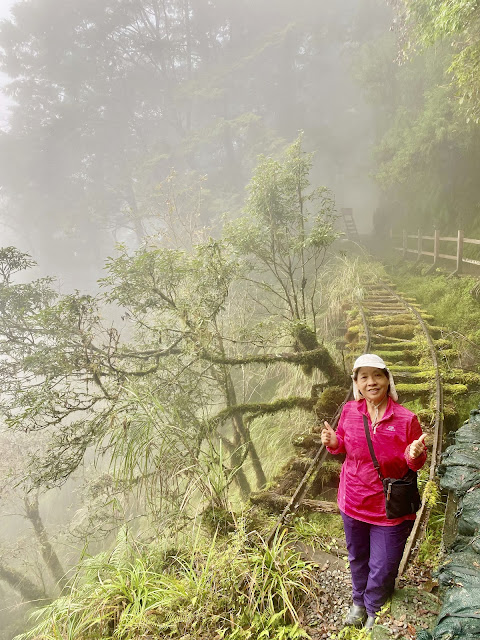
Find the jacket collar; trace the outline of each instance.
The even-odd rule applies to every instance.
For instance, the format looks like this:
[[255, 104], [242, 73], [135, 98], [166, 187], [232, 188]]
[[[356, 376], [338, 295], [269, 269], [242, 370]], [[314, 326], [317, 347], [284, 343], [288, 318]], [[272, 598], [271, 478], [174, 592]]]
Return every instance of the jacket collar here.
[[[381, 422], [389, 418], [394, 415], [394, 407], [396, 403], [394, 401], [389, 395], [387, 401], [387, 406], [384, 413], [383, 417], [378, 421]], [[369, 415], [367, 405], [367, 400], [363, 399], [357, 402], [357, 411], [362, 414], [366, 415], [369, 419]]]

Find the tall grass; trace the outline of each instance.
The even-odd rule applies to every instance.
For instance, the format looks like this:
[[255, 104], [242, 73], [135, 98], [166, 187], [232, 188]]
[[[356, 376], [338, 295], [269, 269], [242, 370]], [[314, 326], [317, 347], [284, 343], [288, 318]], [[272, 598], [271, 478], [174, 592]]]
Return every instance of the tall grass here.
[[124, 539], [110, 557], [103, 554], [84, 562], [71, 586], [70, 593], [33, 614], [34, 627], [15, 640], [131, 640], [150, 637], [191, 638], [218, 637], [232, 640], [265, 638], [270, 640], [293, 639], [307, 636], [298, 625], [297, 607], [311, 591], [312, 579], [311, 569], [290, 546], [290, 539], [286, 533], [280, 533], [269, 547], [257, 532], [247, 533], [240, 524], [229, 538], [219, 543], [215, 537], [208, 548], [202, 548], [198, 541], [190, 553], [159, 554], [157, 548], [136, 548], [132, 543], [126, 548]]

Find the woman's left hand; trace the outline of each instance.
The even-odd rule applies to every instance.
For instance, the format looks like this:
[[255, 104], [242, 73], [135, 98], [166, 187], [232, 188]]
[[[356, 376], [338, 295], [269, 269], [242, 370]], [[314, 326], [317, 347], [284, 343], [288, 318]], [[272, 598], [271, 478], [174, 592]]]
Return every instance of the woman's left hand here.
[[415, 440], [411, 443], [409, 453], [411, 458], [416, 458], [420, 456], [424, 452], [425, 448], [424, 440], [427, 434], [423, 433], [419, 439]]

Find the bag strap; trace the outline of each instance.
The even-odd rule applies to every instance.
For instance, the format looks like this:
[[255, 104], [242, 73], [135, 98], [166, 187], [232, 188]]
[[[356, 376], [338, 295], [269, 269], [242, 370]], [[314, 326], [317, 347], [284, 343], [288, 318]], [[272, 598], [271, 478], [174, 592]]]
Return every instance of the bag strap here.
[[384, 478], [381, 472], [379, 464], [374, 452], [373, 445], [371, 439], [370, 432], [366, 415], [363, 413], [363, 420], [365, 432], [370, 453], [375, 468], [381, 481], [383, 482]]

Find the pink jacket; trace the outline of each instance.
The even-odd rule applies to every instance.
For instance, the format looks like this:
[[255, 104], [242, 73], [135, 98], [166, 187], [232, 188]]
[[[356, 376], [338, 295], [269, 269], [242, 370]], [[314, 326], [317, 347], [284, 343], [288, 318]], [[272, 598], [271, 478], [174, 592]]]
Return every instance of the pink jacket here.
[[341, 511], [353, 518], [372, 524], [392, 526], [408, 519], [415, 520], [415, 514], [392, 520], [386, 519], [384, 495], [382, 484], [374, 467], [367, 443], [362, 416], [366, 414], [368, 422], [374, 450], [384, 477], [400, 478], [406, 474], [409, 466], [414, 471], [420, 470], [426, 460], [426, 450], [416, 459], [409, 457], [410, 444], [423, 433], [416, 415], [389, 397], [385, 413], [373, 431], [365, 400], [347, 402], [343, 409], [336, 432], [339, 443], [336, 449], [326, 448], [333, 454], [347, 453], [342, 467], [338, 492], [338, 504]]

